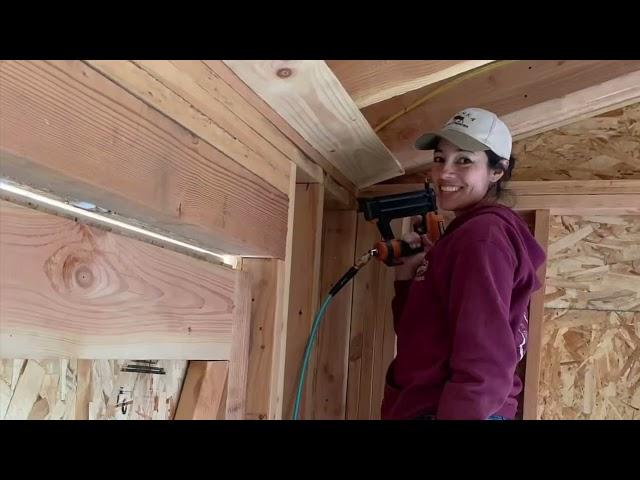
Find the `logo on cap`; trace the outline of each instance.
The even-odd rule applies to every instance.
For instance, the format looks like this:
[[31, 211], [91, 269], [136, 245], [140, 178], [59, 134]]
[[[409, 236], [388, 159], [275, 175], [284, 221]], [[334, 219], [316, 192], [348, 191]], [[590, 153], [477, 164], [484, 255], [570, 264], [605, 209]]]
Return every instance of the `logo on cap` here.
[[446, 126], [453, 124], [461, 126], [465, 128], [469, 128], [469, 125], [466, 123], [467, 119], [472, 122], [476, 120], [476, 118], [471, 116], [471, 112], [463, 111], [453, 117]]

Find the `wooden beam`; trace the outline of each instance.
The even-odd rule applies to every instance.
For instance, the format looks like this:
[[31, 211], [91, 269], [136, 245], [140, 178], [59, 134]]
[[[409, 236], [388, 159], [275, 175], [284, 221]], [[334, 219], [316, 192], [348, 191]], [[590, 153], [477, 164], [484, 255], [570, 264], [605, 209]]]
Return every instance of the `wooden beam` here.
[[572, 93], [513, 112], [503, 116], [502, 119], [511, 131], [514, 141], [516, 141], [575, 122], [636, 103], [640, 101], [640, 70], [639, 70]]
[[[351, 326], [351, 314], [353, 287], [353, 282], [349, 282], [333, 299], [327, 310], [318, 334], [317, 348], [317, 369], [313, 391], [313, 419], [345, 419], [348, 370], [349, 360], [349, 334]], [[355, 250], [357, 215], [355, 210], [345, 210], [343, 211], [325, 211], [322, 248], [321, 299], [323, 299], [336, 282], [354, 263], [356, 254]]]
[[[576, 180], [574, 181], [511, 181], [507, 186], [511, 193], [513, 198], [505, 197], [504, 203], [516, 210], [538, 210], [549, 209], [552, 215], [612, 214], [629, 215], [640, 213], [640, 180], [594, 180], [584, 181]], [[361, 198], [408, 192], [424, 189], [424, 183], [404, 184], [377, 184], [358, 193]]]
[[557, 181], [514, 181], [507, 183], [507, 188], [513, 195], [598, 195], [602, 194], [606, 195], [623, 194], [640, 194], [640, 180], [559, 180]]
[[71, 204], [53, 195], [49, 192], [44, 192], [2, 179], [0, 183], [0, 199], [39, 210], [39, 211], [79, 221], [83, 224], [112, 232], [165, 248], [209, 262], [236, 268], [239, 257], [220, 255], [199, 247], [159, 233], [128, 218], [123, 218], [115, 213], [102, 211], [89, 204]]
[[278, 262], [278, 284], [276, 298], [276, 318], [274, 328], [272, 362], [270, 384], [269, 419], [279, 420], [283, 418], [285, 378], [285, 372], [287, 356], [287, 328], [289, 313], [291, 280], [292, 276], [293, 262], [294, 222], [295, 213], [297, 168], [293, 164], [290, 175], [289, 208], [286, 247], [286, 254], [284, 262]]
[[298, 178], [311, 183], [323, 183], [323, 169], [313, 162], [266, 117], [230, 86], [203, 61], [187, 60], [171, 61], [161, 60], [139, 61], [87, 61], [92, 66], [134, 94], [198, 135], [282, 191], [288, 194], [289, 178], [289, 162], [294, 162], [302, 172]]
[[148, 225], [182, 240], [222, 254], [256, 255], [284, 258], [286, 236], [287, 195], [162, 114], [153, 109], [84, 63], [76, 61], [34, 62], [3, 61], [0, 66], [0, 175], [39, 189], [53, 192], [69, 199], [85, 201]]
[[[439, 93], [421, 104], [420, 98], [428, 97], [434, 86], [429, 86], [366, 108], [363, 112], [370, 123], [375, 126], [385, 123], [388, 118], [403, 114], [377, 132], [385, 144], [407, 171], [419, 168], [430, 161], [430, 153], [414, 149], [414, 142], [424, 132], [439, 129], [455, 112], [470, 106], [485, 108], [502, 116], [555, 99], [559, 99], [572, 93], [595, 86], [624, 75], [640, 70], [640, 61], [545, 61], [517, 61], [478, 75]], [[571, 110], [563, 107], [560, 114], [571, 116]]]
[[270, 105], [303, 137], [331, 163], [359, 188], [403, 174], [403, 169], [380, 141], [335, 76], [323, 61], [224, 61], [228, 66], [250, 87]]
[[326, 62], [338, 79], [360, 109], [385, 100], [450, 78], [492, 62], [492, 60], [376, 60], [369, 61], [356, 60], [335, 60]]
[[225, 394], [229, 370], [229, 361], [190, 361], [174, 418], [176, 420], [214, 420], [224, 418]]
[[237, 271], [182, 255], [168, 250], [0, 200], [0, 356], [4, 358], [113, 358], [208, 359], [225, 360], [231, 357], [232, 329], [235, 320]]
[[[233, 90], [262, 114], [283, 134], [316, 164], [320, 166], [325, 173], [325, 191], [332, 198], [342, 204], [355, 194], [356, 188], [354, 184], [345, 177], [343, 173], [327, 160], [268, 104], [259, 96], [222, 61], [206, 61], [204, 62], [214, 75], [217, 76], [230, 86]], [[301, 183], [314, 183], [315, 175], [307, 169], [307, 162], [298, 162], [294, 157], [292, 161], [298, 166], [297, 181]]]
[[[322, 185], [310, 184], [297, 184], [296, 189], [292, 244], [292, 267], [286, 336], [286, 353], [284, 383], [284, 404], [283, 415], [287, 418], [291, 418], [296, 390], [303, 354], [314, 316], [319, 305], [321, 245], [324, 197]], [[305, 382], [304, 393], [300, 410], [302, 419], [309, 419], [312, 415], [312, 398], [313, 375], [317, 350], [314, 351]]]
[[283, 261], [271, 259], [256, 259], [244, 258], [242, 262], [242, 270], [250, 273], [251, 283], [251, 327], [248, 372], [246, 412], [246, 419], [260, 420], [269, 418], [271, 394], [271, 375], [275, 337], [276, 313], [276, 307], [278, 291], [278, 279], [279, 265]]
[[640, 214], [640, 194], [619, 194], [607, 195], [603, 194], [583, 195], [521, 195], [516, 197], [515, 210], [528, 210], [549, 209], [552, 215], [633, 215]]
[[251, 323], [251, 284], [250, 273], [238, 271], [236, 276], [235, 295], [235, 303], [233, 329], [232, 344], [230, 355], [228, 387], [226, 410], [226, 420], [236, 420], [245, 418], [246, 399]]
[[325, 177], [324, 187], [325, 191], [325, 207], [336, 210], [344, 209], [345, 210], [349, 210], [354, 209], [356, 204], [355, 197], [355, 193], [350, 193], [335, 182], [333, 178], [327, 174]]
[[[95, 60], [85, 62], [146, 103], [163, 113], [207, 142], [284, 193], [288, 194], [289, 174], [289, 158], [252, 128], [235, 112], [224, 103], [225, 99], [222, 95], [218, 95], [215, 89], [221, 87], [220, 82], [215, 82], [206, 66], [200, 61], [188, 61], [174, 62], [162, 60], [142, 61], [116, 60]], [[321, 172], [319, 168], [317, 173], [321, 178]]]
[[[347, 393], [347, 419], [379, 419], [382, 394], [378, 389], [383, 387], [382, 381], [390, 360], [384, 347], [385, 326], [392, 326], [393, 322], [392, 318], [391, 303], [394, 293], [393, 283], [394, 271], [380, 262], [372, 262], [353, 279], [353, 296], [349, 351], [349, 363]], [[380, 239], [380, 234], [375, 224], [366, 220], [359, 214], [357, 228], [356, 257], [372, 247], [374, 243]], [[402, 222], [398, 219], [391, 223], [392, 229], [399, 234]]]
[[[608, 195], [619, 194], [640, 194], [640, 180], [634, 179], [622, 180], [537, 180], [531, 181], [515, 180], [507, 183], [506, 188], [510, 193], [517, 196], [522, 195], [589, 195], [604, 194]], [[359, 196], [371, 196], [406, 192], [424, 188], [424, 182], [425, 174], [404, 177], [396, 182], [375, 185], [359, 192]]]
[[[540, 375], [540, 368], [542, 349], [542, 338], [544, 310], [544, 305], [546, 270], [546, 261], [536, 272], [542, 287], [532, 295], [529, 310], [529, 329], [524, 390], [523, 419], [538, 419], [537, 409], [538, 403], [538, 390]], [[537, 241], [546, 253], [549, 239], [549, 220], [550, 212], [546, 210], [536, 210], [535, 217], [534, 235]]]

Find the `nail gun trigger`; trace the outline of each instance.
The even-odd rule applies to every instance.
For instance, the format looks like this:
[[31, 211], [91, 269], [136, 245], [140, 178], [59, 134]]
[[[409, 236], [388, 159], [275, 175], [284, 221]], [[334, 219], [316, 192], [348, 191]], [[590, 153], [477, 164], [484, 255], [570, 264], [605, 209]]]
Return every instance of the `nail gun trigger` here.
[[423, 235], [427, 234], [427, 225], [426, 214], [421, 216], [421, 221], [419, 225], [414, 226], [414, 232], [419, 233], [417, 234]]

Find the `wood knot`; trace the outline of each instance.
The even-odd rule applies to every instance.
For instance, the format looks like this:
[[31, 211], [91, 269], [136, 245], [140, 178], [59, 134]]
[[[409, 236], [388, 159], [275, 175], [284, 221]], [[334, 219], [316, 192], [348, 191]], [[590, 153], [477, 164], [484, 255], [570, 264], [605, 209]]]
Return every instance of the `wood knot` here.
[[350, 342], [349, 355], [349, 361], [355, 361], [362, 357], [363, 343], [363, 337], [362, 333], [358, 333]]
[[68, 254], [62, 263], [61, 275], [63, 283], [67, 291], [72, 291], [74, 287], [78, 286], [84, 289], [89, 288], [94, 282], [94, 274], [91, 267], [93, 263], [93, 253], [86, 250], [78, 250], [74, 252], [67, 252]]
[[284, 67], [283, 68], [279, 68], [276, 73], [279, 78], [287, 78], [291, 77], [293, 72], [290, 68]]
[[[50, 282], [51, 287], [58, 293], [84, 299], [91, 299], [118, 291], [121, 287], [118, 276], [109, 264], [98, 251], [93, 234], [82, 225], [78, 225], [78, 230], [84, 236], [80, 242], [72, 242], [63, 246], [54, 252], [44, 263], [44, 271]], [[104, 285], [110, 285], [105, 291]]]
[[94, 278], [93, 272], [85, 264], [76, 269], [75, 274], [75, 278], [76, 282], [80, 287], [84, 288], [88, 288], [93, 284]]

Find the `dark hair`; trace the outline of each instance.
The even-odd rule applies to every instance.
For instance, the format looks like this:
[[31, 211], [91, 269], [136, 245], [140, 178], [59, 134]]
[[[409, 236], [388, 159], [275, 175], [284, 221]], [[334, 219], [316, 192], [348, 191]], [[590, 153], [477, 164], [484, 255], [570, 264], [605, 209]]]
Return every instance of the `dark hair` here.
[[505, 190], [504, 184], [511, 179], [512, 172], [515, 166], [516, 158], [512, 154], [508, 160], [508, 164], [506, 170], [504, 164], [506, 160], [490, 150], [486, 150], [485, 152], [487, 156], [489, 169], [503, 171], [503, 176], [496, 182], [493, 185], [490, 189], [494, 194], [496, 199], [501, 199]]

